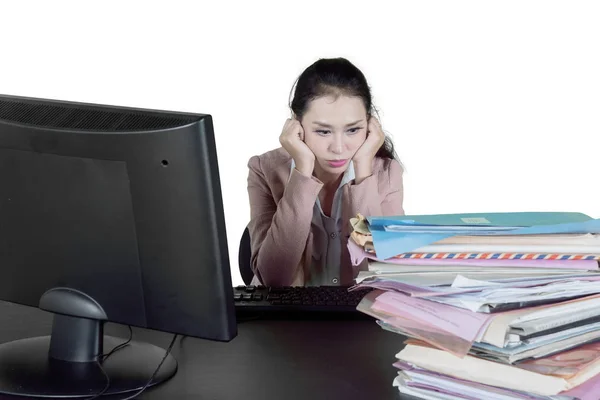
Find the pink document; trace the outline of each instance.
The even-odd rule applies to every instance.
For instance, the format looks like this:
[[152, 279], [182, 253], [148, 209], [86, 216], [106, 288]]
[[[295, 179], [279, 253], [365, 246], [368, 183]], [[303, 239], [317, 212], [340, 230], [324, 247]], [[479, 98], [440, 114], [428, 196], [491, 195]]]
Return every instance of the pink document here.
[[[377, 296], [371, 307], [373, 310], [393, 316], [385, 321], [393, 325], [400, 323], [404, 320], [412, 321], [412, 325], [417, 325], [425, 331], [428, 327], [446, 342], [429, 343], [463, 357], [468, 351], [473, 342], [481, 331], [486, 328], [492, 317], [490, 314], [477, 313], [447, 305], [417, 298], [394, 292], [385, 292]], [[459, 349], [450, 345], [454, 342], [468, 343], [468, 347], [463, 345]], [[410, 332], [411, 327], [402, 326], [401, 328]], [[394, 317], [401, 319], [394, 321]], [[440, 332], [444, 334], [440, 336]]]
[[382, 303], [382, 309], [389, 311], [386, 312], [373, 308], [377, 298], [383, 292], [377, 289], [365, 295], [357, 307], [357, 310], [372, 316], [378, 320], [378, 324], [385, 329], [401, 335], [418, 339], [431, 345], [447, 351], [459, 357], [464, 357], [469, 351], [472, 346], [472, 342], [453, 335], [442, 329], [432, 324], [411, 318], [397, 315], [394, 307], [389, 307]]
[[562, 377], [566, 379], [570, 379], [592, 365], [600, 362], [600, 341], [579, 346], [573, 349], [561, 352], [541, 358], [528, 360], [517, 364], [517, 367], [542, 374]]
[[600, 397], [600, 373], [582, 384], [559, 394], [566, 396], [571, 396], [579, 399], [580, 400], [598, 400]]

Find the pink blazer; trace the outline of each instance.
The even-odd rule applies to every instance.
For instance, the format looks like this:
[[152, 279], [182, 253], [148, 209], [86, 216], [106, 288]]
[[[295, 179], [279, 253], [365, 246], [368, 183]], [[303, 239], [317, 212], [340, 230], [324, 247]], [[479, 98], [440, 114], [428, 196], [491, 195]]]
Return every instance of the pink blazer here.
[[[248, 226], [251, 240], [251, 265], [255, 275], [253, 283], [274, 286], [304, 285], [304, 275], [308, 273], [313, 250], [314, 233], [310, 230], [314, 204], [323, 185], [317, 178], [304, 176], [295, 169], [290, 173], [292, 159], [282, 147], [257, 156], [253, 156], [249, 161], [248, 190], [251, 213], [250, 221]], [[352, 267], [346, 244], [350, 234], [349, 219], [359, 213], [365, 216], [381, 216], [404, 215], [403, 204], [403, 171], [399, 162], [395, 160], [375, 158], [373, 162], [373, 174], [356, 186], [353, 181], [343, 186], [342, 209], [343, 226], [342, 235], [342, 258], [340, 268], [340, 283], [347, 285], [352, 283], [361, 267]]]

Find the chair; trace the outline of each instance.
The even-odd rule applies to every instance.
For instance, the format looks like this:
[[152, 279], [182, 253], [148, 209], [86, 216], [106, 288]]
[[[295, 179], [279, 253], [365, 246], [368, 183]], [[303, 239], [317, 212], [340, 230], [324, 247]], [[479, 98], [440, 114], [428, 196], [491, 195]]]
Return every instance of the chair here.
[[251, 266], [251, 245], [250, 238], [249, 229], [246, 227], [241, 238], [238, 255], [238, 259], [239, 269], [241, 276], [243, 280], [246, 285], [250, 285], [251, 282], [254, 276]]

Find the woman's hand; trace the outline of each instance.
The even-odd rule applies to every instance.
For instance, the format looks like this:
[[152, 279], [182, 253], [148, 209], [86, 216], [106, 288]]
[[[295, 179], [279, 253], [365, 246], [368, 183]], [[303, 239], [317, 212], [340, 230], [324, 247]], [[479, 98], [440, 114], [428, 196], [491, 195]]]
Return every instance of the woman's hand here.
[[358, 184], [368, 177], [372, 174], [372, 162], [377, 152], [384, 143], [385, 137], [379, 121], [372, 115], [369, 120], [366, 140], [357, 151], [353, 157], [353, 162], [355, 170], [355, 184]]
[[315, 161], [315, 155], [304, 142], [304, 130], [298, 119], [292, 118], [286, 120], [279, 139], [281, 145], [290, 155], [293, 159], [295, 163], [295, 168], [304, 175], [310, 177], [313, 173]]

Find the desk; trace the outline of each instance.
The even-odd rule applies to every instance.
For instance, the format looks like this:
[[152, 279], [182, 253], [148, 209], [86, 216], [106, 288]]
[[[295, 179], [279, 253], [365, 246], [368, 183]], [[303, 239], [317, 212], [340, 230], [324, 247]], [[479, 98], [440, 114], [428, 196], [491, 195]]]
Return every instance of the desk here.
[[[392, 382], [397, 373], [392, 365], [395, 360], [394, 356], [402, 347], [403, 337], [380, 328], [373, 319], [335, 321], [253, 320], [239, 323], [238, 336], [229, 343], [213, 342], [189, 337], [177, 341], [172, 352], [179, 364], [178, 372], [171, 380], [146, 392], [138, 398], [151, 400], [166, 399], [180, 400], [193, 399], [229, 400], [310, 399], [376, 400], [401, 398]], [[41, 310], [0, 301], [0, 343], [25, 337], [48, 335], [51, 330], [52, 315]], [[134, 328], [134, 340], [145, 341], [166, 348], [172, 338], [170, 334]], [[107, 323], [105, 334], [128, 338], [128, 327]]]

